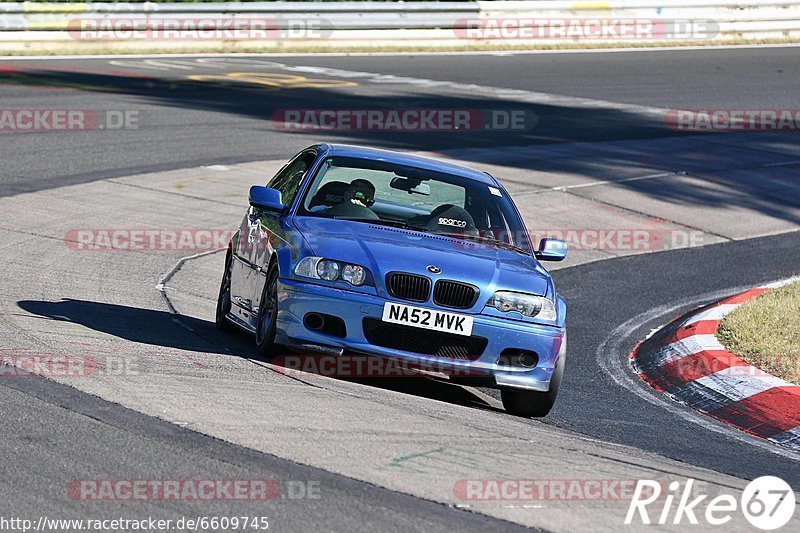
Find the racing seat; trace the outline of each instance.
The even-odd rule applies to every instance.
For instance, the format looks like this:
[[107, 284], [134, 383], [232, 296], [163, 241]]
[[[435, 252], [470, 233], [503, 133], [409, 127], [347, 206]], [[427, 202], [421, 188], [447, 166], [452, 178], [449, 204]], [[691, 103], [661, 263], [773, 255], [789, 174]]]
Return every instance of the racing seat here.
[[466, 209], [450, 204], [443, 204], [432, 211], [425, 226], [428, 230], [440, 233], [449, 233], [462, 234], [474, 236], [480, 236], [472, 217]]
[[331, 181], [321, 186], [312, 199], [308, 207], [310, 209], [320, 206], [328, 207], [336, 205], [342, 202], [344, 191], [348, 188], [349, 184], [345, 182], [337, 181]]

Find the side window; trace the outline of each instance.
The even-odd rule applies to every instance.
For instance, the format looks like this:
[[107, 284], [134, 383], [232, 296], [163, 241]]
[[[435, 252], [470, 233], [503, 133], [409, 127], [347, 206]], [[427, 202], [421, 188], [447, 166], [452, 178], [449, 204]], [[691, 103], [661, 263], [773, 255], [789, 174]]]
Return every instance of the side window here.
[[280, 190], [283, 204], [287, 206], [292, 204], [297, 193], [302, 180], [315, 158], [314, 153], [304, 153], [291, 162], [270, 180], [267, 186], [278, 190]]

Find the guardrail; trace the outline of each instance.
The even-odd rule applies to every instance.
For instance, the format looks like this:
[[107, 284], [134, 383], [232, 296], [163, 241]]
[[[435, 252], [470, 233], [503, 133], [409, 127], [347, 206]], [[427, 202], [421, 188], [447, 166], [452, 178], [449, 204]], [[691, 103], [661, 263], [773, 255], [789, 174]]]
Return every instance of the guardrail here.
[[[154, 45], [184, 48], [210, 41], [276, 48], [289, 44], [330, 47], [411, 45], [459, 47], [479, 43], [538, 44], [591, 41], [605, 42], [744, 39], [783, 39], [800, 38], [800, 0], [615, 0], [605, 1], [535, 0], [528, 1], [416, 2], [281, 2], [179, 3], [0, 3], [0, 48], [19, 42], [124, 42], [128, 48], [140, 48]], [[622, 31], [629, 24], [635, 33]]]

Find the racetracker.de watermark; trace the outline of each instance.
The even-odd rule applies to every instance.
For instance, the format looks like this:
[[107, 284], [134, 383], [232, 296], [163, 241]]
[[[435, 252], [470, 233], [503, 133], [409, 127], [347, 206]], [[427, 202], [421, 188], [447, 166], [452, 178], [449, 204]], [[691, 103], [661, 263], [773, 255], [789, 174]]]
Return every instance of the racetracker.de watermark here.
[[664, 121], [667, 128], [677, 131], [800, 131], [800, 109], [707, 109], [685, 110], [672, 109], [665, 113]]
[[176, 17], [158, 16], [150, 17], [78, 18], [70, 20], [66, 29], [72, 39], [81, 40], [138, 40], [142, 41], [159, 40], [174, 41], [197, 40], [270, 40], [295, 39], [323, 39], [330, 36], [333, 28], [331, 22], [325, 19], [259, 17], [243, 15], [235, 17]]
[[67, 486], [67, 494], [70, 499], [84, 501], [129, 502], [168, 501], [236, 501], [246, 502], [261, 501], [270, 501], [280, 499], [297, 500], [321, 498], [321, 482], [316, 480], [237, 479], [80, 479], [70, 481]]
[[71, 229], [65, 234], [64, 243], [70, 251], [125, 251], [129, 252], [146, 251], [182, 251], [197, 252], [226, 249], [236, 230], [228, 229], [198, 228], [163, 229], [121, 228], [88, 229]]
[[712, 374], [719, 377], [740, 378], [771, 378], [774, 374], [795, 373], [800, 371], [800, 361], [788, 357], [771, 360], [767, 371], [747, 363], [735, 355], [722, 351], [702, 351], [697, 353], [678, 358], [669, 364], [672, 371], [684, 381], [692, 381]]
[[605, 17], [583, 18], [490, 18], [459, 19], [454, 25], [453, 30], [457, 38], [477, 40], [555, 40], [578, 41], [667, 41], [712, 39], [719, 34], [719, 25], [715, 20], [642, 18], [615, 18]]
[[335, 378], [391, 378], [418, 377], [422, 374], [445, 375], [452, 377], [473, 377], [479, 375], [476, 371], [468, 367], [450, 364], [439, 364], [435, 362], [426, 363], [422, 362], [410, 362], [406, 360], [364, 355], [287, 355], [274, 358], [271, 363], [281, 368], [282, 372], [289, 375], [315, 374]]
[[534, 112], [524, 109], [506, 109], [409, 108], [405, 109], [279, 109], [272, 114], [270, 120], [272, 127], [279, 131], [312, 131], [319, 130], [342, 131], [440, 132], [517, 131], [525, 131], [533, 129], [537, 123], [538, 119]]
[[0, 378], [10, 378], [39, 376], [53, 379], [90, 378], [102, 375], [107, 376], [126, 376], [139, 374], [139, 366], [136, 358], [122, 356], [111, 354], [104, 354], [101, 359], [92, 355], [39, 352], [24, 348], [0, 348]]
[[20, 109], [0, 108], [0, 133], [15, 132], [33, 132], [52, 131], [56, 132], [98, 130], [135, 130], [139, 128], [140, 122], [139, 110], [109, 110], [101, 111], [81, 109], [56, 109], [34, 108]]
[[543, 238], [550, 238], [565, 241], [568, 245], [570, 251], [642, 252], [649, 252], [701, 246], [705, 245], [705, 234], [698, 230], [631, 228], [555, 228], [510, 232], [502, 227], [477, 231], [483, 237], [490, 241], [477, 241], [469, 237], [469, 232], [465, 232], [466, 240], [454, 240], [450, 243], [453, 247], [473, 249], [493, 246], [492, 241], [512, 243], [523, 248], [528, 242], [536, 249]]
[[37, 354], [15, 351], [0, 350], [0, 377], [20, 377], [39, 376], [51, 378], [62, 378], [89, 377], [95, 375], [97, 368], [97, 362], [93, 357], [44, 353]]
[[704, 232], [697, 230], [654, 229], [635, 228], [558, 228], [554, 229], [536, 229], [528, 231], [530, 242], [537, 243], [543, 238], [554, 238], [567, 242], [570, 250], [588, 251], [593, 250], [599, 251], [640, 252], [657, 251], [700, 246], [704, 245]]
[[638, 480], [632, 479], [599, 479], [463, 479], [456, 482], [453, 487], [453, 495], [461, 501], [484, 502], [517, 502], [548, 501], [552, 502], [569, 501], [623, 501], [627, 504], [634, 495]]

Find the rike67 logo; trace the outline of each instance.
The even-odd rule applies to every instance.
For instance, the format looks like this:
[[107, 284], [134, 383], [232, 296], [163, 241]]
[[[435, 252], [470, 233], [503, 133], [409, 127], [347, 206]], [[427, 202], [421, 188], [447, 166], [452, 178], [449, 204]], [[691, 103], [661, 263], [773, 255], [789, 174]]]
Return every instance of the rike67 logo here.
[[662, 494], [662, 484], [652, 480], [638, 480], [625, 520], [626, 525], [632, 524], [635, 519], [644, 524], [673, 525], [689, 524], [698, 525], [701, 517], [709, 525], [722, 526], [731, 521], [736, 513], [741, 512], [750, 524], [759, 530], [776, 530], [786, 525], [793, 518], [796, 502], [795, 495], [788, 483], [778, 477], [764, 476], [751, 481], [742, 492], [740, 499], [728, 494], [722, 494], [710, 499], [708, 494], [698, 494], [693, 489], [695, 480], [689, 479], [682, 487], [679, 481], [670, 482], [666, 494]]

